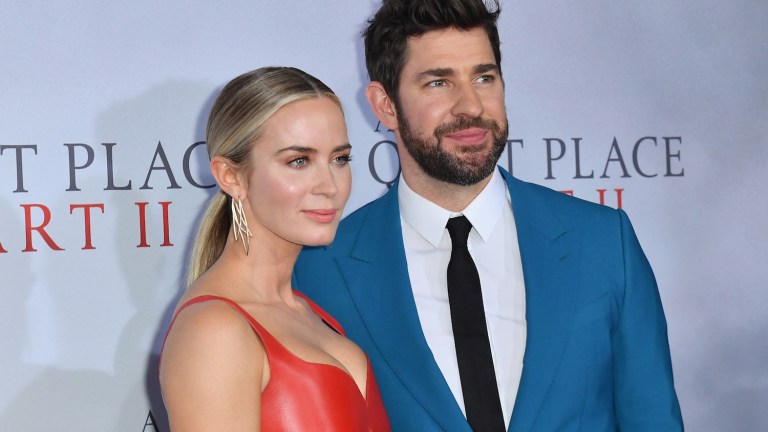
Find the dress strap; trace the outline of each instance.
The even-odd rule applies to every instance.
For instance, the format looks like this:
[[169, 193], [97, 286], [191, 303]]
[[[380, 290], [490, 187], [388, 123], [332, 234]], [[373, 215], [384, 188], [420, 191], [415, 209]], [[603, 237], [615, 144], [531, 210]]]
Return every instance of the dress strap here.
[[[286, 353], [293, 357], [297, 357], [292, 353], [255, 319], [236, 302], [228, 298], [214, 295], [200, 295], [189, 300], [182, 304], [176, 312], [166, 333], [163, 349], [169, 333], [181, 311], [187, 307], [194, 304], [217, 300], [226, 303], [244, 317], [261, 340], [266, 352], [268, 358], [272, 357], [272, 353], [276, 354], [275, 350], [282, 353]], [[335, 331], [344, 336], [346, 335], [341, 325], [329, 314], [317, 305], [302, 293], [294, 290], [293, 293], [299, 297], [305, 300], [312, 310], [328, 325]], [[160, 355], [160, 362], [162, 362], [162, 349]]]
[[200, 295], [185, 302], [177, 311], [169, 327], [165, 338], [167, 338], [174, 323], [181, 311], [187, 307], [194, 304], [217, 300], [225, 303], [234, 309], [244, 318], [245, 318], [261, 340], [269, 358], [269, 353], [276, 347], [282, 347], [282, 344], [262, 326], [246, 311], [236, 302], [228, 298], [214, 295]]

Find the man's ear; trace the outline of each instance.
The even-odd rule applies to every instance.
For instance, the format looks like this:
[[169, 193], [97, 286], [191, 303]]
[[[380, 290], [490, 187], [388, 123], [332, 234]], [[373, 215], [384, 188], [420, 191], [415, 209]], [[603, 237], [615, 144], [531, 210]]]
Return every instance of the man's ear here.
[[391, 130], [396, 130], [398, 127], [397, 113], [393, 102], [384, 89], [383, 85], [379, 82], [373, 81], [368, 84], [366, 91], [366, 97], [372, 110], [381, 123], [384, 126]]
[[244, 196], [246, 188], [237, 165], [226, 158], [221, 156], [214, 156], [210, 163], [210, 168], [213, 176], [220, 187], [227, 195], [237, 198]]

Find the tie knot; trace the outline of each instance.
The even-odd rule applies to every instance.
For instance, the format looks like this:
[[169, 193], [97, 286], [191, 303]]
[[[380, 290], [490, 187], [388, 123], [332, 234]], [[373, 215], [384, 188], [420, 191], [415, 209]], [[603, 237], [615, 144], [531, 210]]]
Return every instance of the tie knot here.
[[447, 224], [447, 228], [452, 241], [452, 248], [461, 247], [466, 247], [468, 238], [472, 225], [470, 221], [463, 215], [458, 217], [450, 218]]

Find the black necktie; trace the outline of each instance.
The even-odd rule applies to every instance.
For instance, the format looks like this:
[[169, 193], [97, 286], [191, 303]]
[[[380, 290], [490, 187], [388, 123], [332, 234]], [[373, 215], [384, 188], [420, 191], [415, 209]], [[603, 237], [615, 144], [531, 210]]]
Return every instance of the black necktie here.
[[447, 281], [451, 318], [467, 420], [474, 432], [497, 431], [504, 431], [505, 428], [486, 324], [479, 276], [474, 262], [467, 248], [467, 241], [472, 225], [464, 216], [449, 219], [447, 226], [452, 242], [452, 250], [447, 272]]

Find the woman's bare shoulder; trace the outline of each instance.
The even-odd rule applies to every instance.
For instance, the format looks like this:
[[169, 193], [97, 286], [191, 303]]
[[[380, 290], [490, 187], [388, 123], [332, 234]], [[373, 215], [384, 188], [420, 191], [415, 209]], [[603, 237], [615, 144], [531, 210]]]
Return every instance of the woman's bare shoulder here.
[[[253, 342], [258, 340], [246, 317], [235, 307], [226, 301], [216, 297], [201, 298], [200, 296], [192, 298], [199, 300], [191, 304], [188, 304], [178, 309], [167, 339], [165, 350], [173, 349], [175, 345], [179, 345], [189, 352], [208, 351], [215, 349], [238, 352], [246, 354], [253, 349], [252, 354], [263, 348], [260, 343], [243, 343], [249, 341]], [[188, 299], [183, 299], [181, 304], [187, 303]]]
[[[179, 311], [167, 338], [162, 357], [160, 375], [161, 384], [172, 425], [185, 430], [206, 430], [205, 425], [227, 425], [237, 416], [239, 424], [258, 425], [260, 401], [261, 390], [269, 378], [264, 375], [269, 368], [263, 346], [248, 322], [238, 311], [225, 302], [217, 300], [207, 300], [188, 305]], [[240, 430], [233, 425], [226, 430]]]

